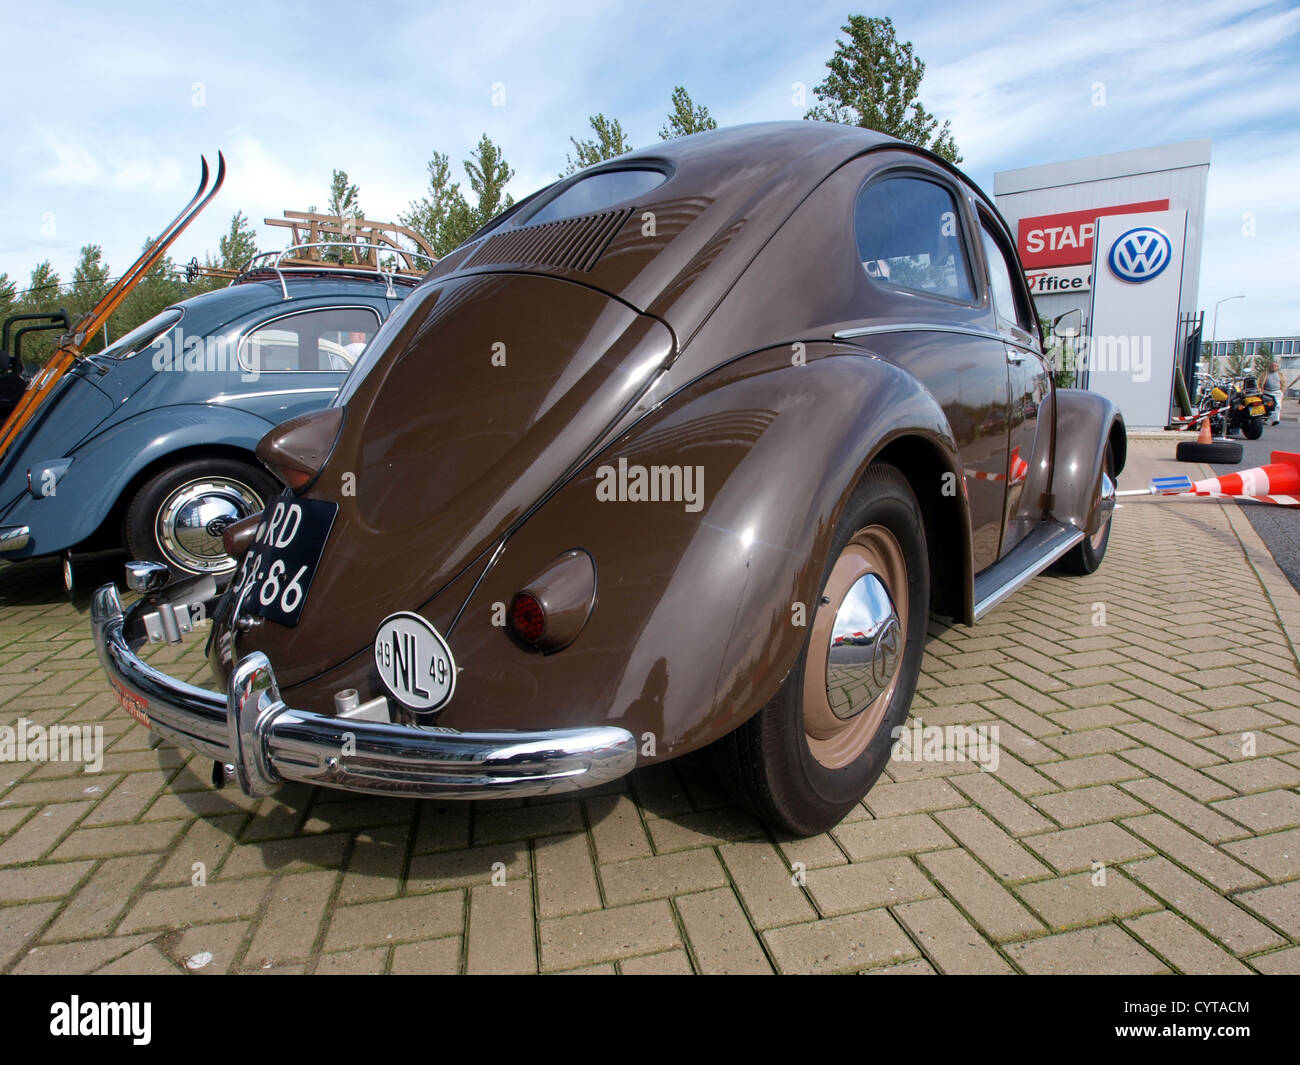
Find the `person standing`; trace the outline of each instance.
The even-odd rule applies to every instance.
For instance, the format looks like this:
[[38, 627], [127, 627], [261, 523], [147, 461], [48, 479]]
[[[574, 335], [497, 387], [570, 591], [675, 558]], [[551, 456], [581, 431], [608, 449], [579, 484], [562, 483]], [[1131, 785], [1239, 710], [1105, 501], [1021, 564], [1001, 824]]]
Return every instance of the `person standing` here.
[[1271, 364], [1264, 383], [1264, 390], [1273, 397], [1275, 404], [1270, 424], [1275, 425], [1279, 424], [1285, 386], [1285, 382], [1281, 375], [1279, 365], [1275, 360]]

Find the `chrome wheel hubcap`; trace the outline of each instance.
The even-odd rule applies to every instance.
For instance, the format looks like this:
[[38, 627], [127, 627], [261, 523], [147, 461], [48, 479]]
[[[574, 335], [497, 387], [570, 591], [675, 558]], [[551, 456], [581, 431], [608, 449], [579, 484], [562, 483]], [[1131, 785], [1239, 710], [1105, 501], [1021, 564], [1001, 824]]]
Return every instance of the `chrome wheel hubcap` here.
[[835, 617], [826, 665], [826, 692], [833, 714], [842, 720], [847, 720], [862, 712], [886, 690], [896, 668], [902, 645], [902, 633], [898, 614], [883, 582], [875, 573], [868, 573], [857, 581], [843, 600]]
[[1116, 503], [1116, 486], [1109, 473], [1103, 471], [1101, 477], [1098, 504], [1099, 515], [1100, 519], [1097, 531], [1089, 540], [1094, 550], [1099, 550], [1106, 539], [1108, 528]]
[[219, 573], [233, 568], [234, 562], [225, 552], [221, 534], [228, 525], [263, 509], [263, 500], [247, 485], [229, 478], [204, 478], [185, 483], [177, 488], [165, 499], [156, 516], [155, 535], [158, 546], [167, 558], [181, 568], [197, 573]]
[[905, 651], [908, 613], [908, 570], [901, 546], [889, 530], [880, 525], [863, 528], [849, 541], [833, 566], [812, 621], [802, 691], [804, 733], [810, 753], [823, 766], [834, 770], [849, 765], [863, 753], [880, 727], [897, 688]]

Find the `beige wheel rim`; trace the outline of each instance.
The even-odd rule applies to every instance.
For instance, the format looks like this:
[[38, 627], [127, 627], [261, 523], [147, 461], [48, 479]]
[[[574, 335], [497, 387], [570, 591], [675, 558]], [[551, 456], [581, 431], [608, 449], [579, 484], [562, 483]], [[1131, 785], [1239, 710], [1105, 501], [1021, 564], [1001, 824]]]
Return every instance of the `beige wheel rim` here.
[[909, 611], [907, 569], [899, 541], [881, 525], [860, 529], [845, 547], [832, 568], [813, 619], [805, 667], [802, 696], [805, 739], [815, 760], [828, 769], [844, 768], [860, 756], [877, 733], [897, 687], [905, 654]]

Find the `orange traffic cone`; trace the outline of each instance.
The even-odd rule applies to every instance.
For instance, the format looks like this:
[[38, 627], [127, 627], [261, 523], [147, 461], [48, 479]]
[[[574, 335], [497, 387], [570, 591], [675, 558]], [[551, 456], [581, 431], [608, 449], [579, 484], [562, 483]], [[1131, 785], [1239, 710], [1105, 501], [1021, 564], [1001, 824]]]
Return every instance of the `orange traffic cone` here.
[[1300, 453], [1275, 451], [1270, 456], [1271, 462], [1267, 465], [1192, 482], [1187, 476], [1153, 478], [1149, 488], [1116, 492], [1120, 496], [1154, 495], [1166, 498], [1195, 496], [1202, 497], [1234, 497], [1285, 506], [1300, 506]]
[[1197, 442], [1203, 444], [1211, 444], [1213, 440], [1210, 423], [1210, 418], [1207, 416], [1202, 420]]
[[1196, 494], [1220, 496], [1237, 496], [1281, 502], [1285, 505], [1297, 505], [1296, 496], [1300, 496], [1300, 454], [1276, 451], [1270, 455], [1270, 464], [1261, 467], [1251, 468], [1198, 481], [1193, 484], [1192, 491]]

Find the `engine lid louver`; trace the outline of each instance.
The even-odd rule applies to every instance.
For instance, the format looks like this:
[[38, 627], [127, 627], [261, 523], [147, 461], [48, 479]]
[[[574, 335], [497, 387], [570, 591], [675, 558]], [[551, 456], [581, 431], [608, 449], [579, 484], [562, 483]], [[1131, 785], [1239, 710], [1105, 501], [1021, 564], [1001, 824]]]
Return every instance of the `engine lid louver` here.
[[514, 229], [491, 237], [464, 262], [465, 269], [487, 265], [514, 264], [549, 267], [585, 272], [592, 269], [615, 235], [632, 215], [634, 207]]

